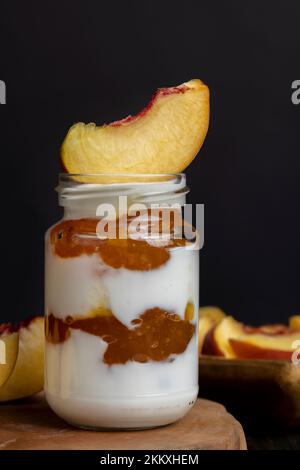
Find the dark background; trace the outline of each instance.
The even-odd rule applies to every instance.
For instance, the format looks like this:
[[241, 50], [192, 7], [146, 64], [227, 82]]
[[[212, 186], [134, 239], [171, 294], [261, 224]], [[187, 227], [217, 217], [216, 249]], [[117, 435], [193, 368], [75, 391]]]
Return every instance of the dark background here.
[[199, 156], [187, 170], [188, 183], [192, 189], [190, 201], [205, 204], [205, 245], [201, 252], [201, 304], [217, 304], [240, 319], [254, 324], [272, 321], [285, 321], [289, 315], [300, 312], [299, 191], [300, 154], [299, 149], [300, 106], [291, 103], [291, 82], [300, 78], [300, 1], [167, 1], [50, 1], [2, 1], [0, 7], [0, 78], [7, 84], [7, 105], [0, 106], [1, 198], [2, 243], [1, 260], [2, 283], [0, 320], [14, 320], [43, 312], [43, 232], [61, 216], [54, 190], [59, 172], [59, 147], [69, 126], [77, 121], [102, 123], [121, 118], [142, 108], [157, 87], [176, 85], [195, 77], [201, 78], [211, 89], [211, 121], [209, 133]]

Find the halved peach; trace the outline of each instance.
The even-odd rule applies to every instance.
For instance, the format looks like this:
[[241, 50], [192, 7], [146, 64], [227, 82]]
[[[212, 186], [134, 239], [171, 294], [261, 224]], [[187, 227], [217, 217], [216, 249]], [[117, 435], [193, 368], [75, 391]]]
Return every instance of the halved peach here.
[[209, 91], [207, 86], [200, 81], [196, 79], [175, 87], [159, 89], [145, 108], [138, 114], [107, 125], [97, 126], [93, 123], [88, 124], [78, 123], [71, 127], [62, 145], [61, 152], [61, 158], [64, 169], [70, 173], [95, 173], [122, 174], [177, 173], [183, 171], [198, 153], [204, 141], [208, 129], [209, 119]]
[[0, 327], [0, 389], [5, 382], [6, 382], [13, 371], [17, 359], [19, 347], [19, 334], [13, 328], [11, 324], [2, 324]]
[[44, 319], [41, 317], [36, 317], [23, 323], [22, 321], [18, 327], [19, 341], [19, 351], [15, 365], [11, 374], [0, 390], [0, 401], [4, 401], [17, 399], [29, 396], [42, 390], [44, 381]]

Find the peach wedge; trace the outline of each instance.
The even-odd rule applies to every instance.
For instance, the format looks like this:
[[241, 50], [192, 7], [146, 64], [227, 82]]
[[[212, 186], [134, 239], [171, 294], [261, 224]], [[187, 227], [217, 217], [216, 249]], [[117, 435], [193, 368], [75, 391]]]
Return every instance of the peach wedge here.
[[203, 346], [208, 333], [213, 328], [225, 318], [225, 314], [220, 308], [212, 306], [208, 306], [199, 308], [199, 327], [198, 344], [199, 352], [202, 353]]
[[77, 174], [81, 173], [88, 174], [128, 174], [177, 173], [182, 171], [188, 166], [198, 153], [204, 141], [209, 126], [209, 88], [199, 80], [195, 79], [176, 87], [164, 88], [159, 89], [145, 108], [139, 114], [102, 126], [97, 126], [93, 123], [86, 124], [78, 123], [71, 127], [62, 145], [61, 152], [61, 159], [64, 169], [69, 173]]
[[0, 402], [22, 398], [32, 395], [42, 390], [44, 381], [44, 319], [41, 317], [36, 317], [26, 322], [21, 322], [18, 328], [19, 342], [19, 351], [15, 365], [11, 374], [6, 381], [0, 388]]
[[246, 326], [239, 322], [235, 321], [232, 317], [228, 316], [221, 321], [214, 329], [214, 340], [218, 348], [225, 357], [230, 358], [253, 359], [280, 359], [291, 360], [292, 353], [295, 348], [293, 345], [295, 341], [300, 339], [299, 331], [292, 330], [288, 327], [284, 325], [266, 325], [254, 328]]
[[0, 325], [0, 388], [4, 385], [12, 373], [17, 359], [19, 347], [19, 336], [18, 332], [12, 331], [10, 323], [5, 325]]

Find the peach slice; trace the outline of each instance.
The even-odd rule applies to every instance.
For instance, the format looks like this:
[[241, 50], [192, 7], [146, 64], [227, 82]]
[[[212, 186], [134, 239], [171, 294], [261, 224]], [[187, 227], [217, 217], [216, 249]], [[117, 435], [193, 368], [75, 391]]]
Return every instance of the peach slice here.
[[200, 351], [202, 355], [219, 356], [224, 356], [223, 352], [220, 349], [217, 344], [214, 336], [215, 328], [216, 327], [212, 327], [206, 334], [203, 340], [203, 343], [201, 351]]
[[[224, 312], [220, 308], [212, 306], [207, 306], [199, 308], [199, 324], [198, 345], [199, 353], [205, 354], [209, 354], [208, 350], [204, 352], [203, 350], [205, 342], [207, 347], [208, 341], [205, 340], [210, 330], [222, 320], [225, 316]], [[209, 346], [209, 352], [211, 349]]]
[[6, 382], [13, 371], [17, 359], [19, 347], [19, 334], [13, 328], [11, 324], [2, 324], [0, 327], [0, 387]]
[[226, 317], [214, 328], [213, 338], [218, 348], [225, 357], [229, 358], [278, 359], [289, 359], [293, 351], [293, 342], [300, 339], [300, 333], [292, 330], [288, 327], [284, 325], [265, 325], [260, 327], [254, 328], [246, 326], [236, 321], [231, 317]]
[[200, 307], [199, 311], [199, 315], [200, 319], [211, 319], [214, 324], [218, 323], [225, 318], [226, 314], [218, 307], [214, 306], [207, 306], [203, 307]]
[[300, 315], [294, 315], [289, 318], [289, 326], [291, 329], [300, 331]]
[[71, 127], [62, 145], [61, 152], [61, 158], [64, 169], [70, 173], [83, 173], [88, 174], [95, 173], [122, 174], [177, 173], [183, 171], [197, 155], [204, 141], [208, 129], [209, 119], [209, 91], [207, 86], [197, 79], [175, 87], [159, 89], [145, 108], [139, 114], [99, 127], [92, 123], [88, 124], [78, 123]]
[[19, 351], [15, 366], [11, 374], [6, 382], [0, 389], [0, 401], [12, 400], [27, 397], [42, 390], [44, 381], [44, 321], [43, 317], [36, 317], [28, 321], [21, 322], [18, 328], [19, 336]]
[[230, 345], [237, 358], [242, 359], [268, 359], [287, 360], [291, 360], [292, 351], [287, 351], [275, 349], [270, 349], [255, 345], [244, 341], [233, 339], [229, 339]]

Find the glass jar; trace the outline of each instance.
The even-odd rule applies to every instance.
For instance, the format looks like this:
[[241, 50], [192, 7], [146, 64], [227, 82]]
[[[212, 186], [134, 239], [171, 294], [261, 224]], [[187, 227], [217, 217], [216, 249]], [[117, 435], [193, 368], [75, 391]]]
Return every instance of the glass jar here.
[[[146, 216], [152, 204], [166, 207], [171, 204], [183, 207], [187, 191], [185, 175], [80, 175], [61, 174], [58, 189], [60, 205], [64, 207], [64, 217], [47, 231], [45, 239], [45, 260], [46, 354], [45, 390], [48, 403], [57, 414], [71, 424], [84, 428], [103, 429], [132, 429], [154, 427], [174, 422], [186, 414], [196, 400], [198, 389], [198, 324], [199, 252], [196, 241], [177, 240], [173, 224], [167, 237], [160, 227], [158, 237], [140, 228], [136, 237], [129, 229], [121, 237], [120, 220], [126, 220], [127, 224], [137, 220], [127, 208], [135, 204], [146, 206]], [[109, 230], [99, 234], [98, 223], [105, 220], [104, 213], [110, 212], [109, 221], [115, 220], [115, 236], [111, 236]]]

